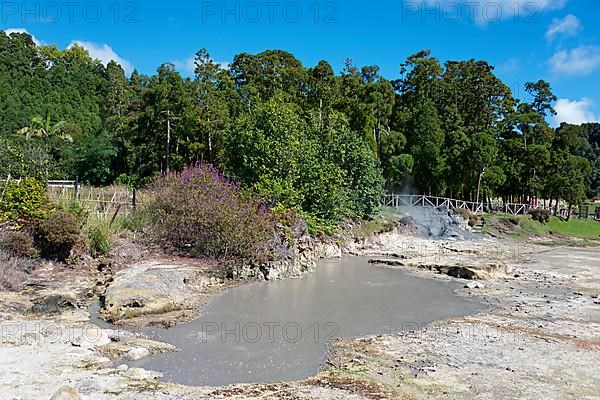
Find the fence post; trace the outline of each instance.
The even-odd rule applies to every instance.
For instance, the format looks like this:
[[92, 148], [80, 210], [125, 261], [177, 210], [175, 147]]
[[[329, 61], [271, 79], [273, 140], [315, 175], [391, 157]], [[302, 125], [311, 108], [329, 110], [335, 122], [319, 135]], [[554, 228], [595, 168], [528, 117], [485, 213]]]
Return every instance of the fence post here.
[[136, 188], [133, 188], [132, 203], [132, 207], [134, 215], [136, 211], [137, 196], [137, 192]]
[[75, 201], [78, 200], [78, 194], [79, 180], [78, 176], [75, 177], [74, 186], [74, 199]]

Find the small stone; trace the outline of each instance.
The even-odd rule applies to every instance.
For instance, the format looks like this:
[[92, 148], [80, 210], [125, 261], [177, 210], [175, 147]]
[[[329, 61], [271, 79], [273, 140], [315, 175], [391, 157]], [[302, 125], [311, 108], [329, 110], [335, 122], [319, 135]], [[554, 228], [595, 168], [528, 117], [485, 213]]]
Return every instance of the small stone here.
[[466, 287], [464, 288], [473, 290], [474, 289], [485, 289], [485, 285], [482, 284], [478, 282], [470, 282], [464, 286]]
[[97, 360], [96, 365], [100, 367], [101, 368], [108, 368], [112, 367], [113, 363], [108, 357], [99, 357]]
[[150, 371], [145, 370], [140, 368], [130, 368], [126, 373], [127, 376], [133, 379], [145, 380], [150, 379], [156, 379], [156, 378], [161, 376], [161, 374], [156, 372]]
[[121, 365], [119, 365], [116, 369], [120, 371], [126, 371], [130, 368], [127, 365], [123, 364]]
[[63, 386], [56, 392], [54, 394], [50, 399], [51, 400], [81, 400], [81, 398], [77, 392], [71, 387], [67, 386]]
[[49, 315], [61, 314], [62, 312], [77, 309], [77, 298], [75, 294], [71, 293], [54, 293], [37, 299], [31, 308], [31, 312]]
[[148, 349], [139, 347], [133, 347], [126, 355], [126, 359], [127, 359], [131, 361], [137, 361], [150, 355], [150, 351]]
[[71, 340], [71, 345], [75, 347], [79, 347], [85, 349], [90, 349], [95, 347], [104, 345], [110, 343], [110, 339], [108, 337], [101, 329], [95, 328], [88, 328], [90, 329], [85, 329]]

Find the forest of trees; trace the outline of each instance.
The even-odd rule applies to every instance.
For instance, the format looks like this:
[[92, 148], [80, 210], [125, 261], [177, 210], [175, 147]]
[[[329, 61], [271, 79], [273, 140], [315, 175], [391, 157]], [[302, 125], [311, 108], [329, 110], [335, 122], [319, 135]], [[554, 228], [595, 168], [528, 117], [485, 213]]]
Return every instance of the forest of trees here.
[[77, 45], [62, 51], [53, 46], [36, 46], [29, 35], [14, 33], [9, 36], [0, 33], [0, 176], [74, 179], [97, 186], [115, 183], [139, 186], [161, 172], [176, 171], [199, 161], [206, 161], [271, 201], [330, 221], [347, 215], [369, 216], [378, 204], [385, 186], [399, 188], [411, 181], [418, 192], [474, 200], [481, 180], [481, 197], [499, 197], [511, 201], [528, 201], [532, 198], [561, 199], [573, 205], [600, 194], [600, 124], [562, 125], [554, 130], [548, 123], [556, 98], [546, 81], [526, 83], [527, 101], [518, 100], [485, 61], [450, 61], [442, 64], [426, 50], [410, 56], [399, 67], [398, 80], [383, 79], [377, 66], [356, 67], [350, 59], [339, 74], [324, 60], [308, 69], [290, 53], [279, 51], [237, 55], [227, 69], [213, 61], [205, 49], [197, 52], [193, 78], [182, 77], [171, 63], [161, 65], [151, 77], [134, 72], [129, 78], [114, 61], [105, 67]]

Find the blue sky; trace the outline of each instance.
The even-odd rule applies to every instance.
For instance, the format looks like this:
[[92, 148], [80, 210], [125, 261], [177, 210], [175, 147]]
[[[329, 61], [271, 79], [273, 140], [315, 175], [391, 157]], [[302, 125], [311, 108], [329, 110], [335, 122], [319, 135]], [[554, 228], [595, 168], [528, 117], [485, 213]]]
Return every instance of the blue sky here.
[[125, 0], [64, 2], [43, 0], [35, 2], [7, 1], [0, 5], [0, 29], [26, 30], [40, 42], [64, 48], [77, 41], [103, 62], [114, 58], [130, 71], [135, 68], [144, 73], [153, 73], [162, 62], [173, 62], [183, 74], [189, 75], [190, 61], [197, 49], [206, 47], [215, 60], [226, 63], [240, 52], [256, 53], [266, 49], [283, 49], [292, 52], [308, 67], [324, 58], [339, 72], [346, 58], [351, 58], [359, 65], [379, 65], [385, 77], [397, 78], [400, 64], [409, 55], [422, 49], [430, 49], [440, 61], [474, 58], [486, 60], [497, 67], [496, 72], [521, 98], [525, 97], [522, 88], [525, 82], [542, 78], [550, 81], [558, 98], [556, 120], [576, 123], [600, 120], [600, 28], [596, 21], [600, 14], [600, 3], [596, 0], [494, 0], [345, 1], [313, 0], [204, 1], [134, 2]]

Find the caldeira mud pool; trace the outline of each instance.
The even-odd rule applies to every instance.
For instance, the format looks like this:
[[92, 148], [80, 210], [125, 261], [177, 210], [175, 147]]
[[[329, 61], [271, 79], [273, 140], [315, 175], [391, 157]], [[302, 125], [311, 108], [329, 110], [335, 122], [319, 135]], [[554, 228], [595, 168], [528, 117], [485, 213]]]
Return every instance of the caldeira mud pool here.
[[166, 381], [195, 386], [218, 386], [239, 383], [266, 383], [304, 379], [318, 372], [327, 355], [327, 343], [335, 339], [413, 330], [433, 321], [471, 314], [481, 309], [483, 305], [453, 293], [459, 284], [415, 277], [400, 271], [370, 266], [365, 258], [345, 258], [336, 262], [322, 262], [315, 272], [302, 279], [256, 283], [228, 290], [217, 296], [205, 307], [200, 317], [195, 321], [168, 329], [146, 328], [141, 331], [154, 339], [172, 344], [180, 348], [180, 352], [153, 356], [129, 365], [162, 372]]

